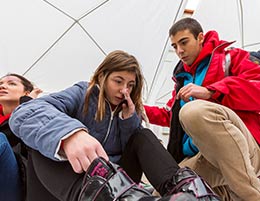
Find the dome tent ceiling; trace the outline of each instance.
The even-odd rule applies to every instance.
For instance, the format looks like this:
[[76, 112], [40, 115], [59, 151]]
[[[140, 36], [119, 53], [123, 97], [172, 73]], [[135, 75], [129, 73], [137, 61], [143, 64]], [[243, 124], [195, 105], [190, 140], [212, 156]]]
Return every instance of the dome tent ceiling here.
[[260, 32], [259, 19], [260, 1], [234, 0], [227, 0], [229, 1], [221, 0], [210, 0], [204, 1], [200, 0], [200, 1], [193, 15], [194, 18], [200, 21], [205, 31], [215, 29], [219, 34], [221, 39], [231, 41], [237, 40], [234, 46], [243, 48], [249, 50], [256, 50], [260, 49]]
[[90, 1], [82, 0], [65, 1], [51, 0], [28, 0], [24, 1], [14, 0], [10, 0], [6, 1], [2, 0], [0, 11], [0, 24], [1, 28], [0, 37], [0, 77], [9, 72], [13, 72], [25, 75], [26, 77], [30, 79], [47, 93], [57, 91], [65, 88], [80, 80], [88, 80], [93, 73], [97, 66], [108, 53], [117, 49], [122, 49], [136, 56], [142, 66], [143, 72], [147, 82], [145, 98], [151, 97], [154, 98], [162, 83], [159, 78], [161, 73], [166, 74], [159, 70], [168, 47], [168, 30], [172, 23], [182, 15], [186, 1], [174, 0], [133, 0], [129, 1], [123, 0], [94, 0]]

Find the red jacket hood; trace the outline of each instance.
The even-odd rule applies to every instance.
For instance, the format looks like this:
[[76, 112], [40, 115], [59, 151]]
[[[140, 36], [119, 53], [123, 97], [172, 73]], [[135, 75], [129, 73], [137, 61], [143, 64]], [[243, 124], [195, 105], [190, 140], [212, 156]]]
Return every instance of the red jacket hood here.
[[199, 55], [196, 60], [195, 60], [191, 66], [184, 64], [184, 67], [185, 71], [189, 72], [192, 74], [194, 74], [198, 65], [203, 59], [212, 54], [212, 51], [218, 46], [224, 43], [226, 43], [226, 41], [220, 40], [219, 39], [218, 33], [215, 31], [208, 31], [204, 36], [204, 41], [202, 49]]

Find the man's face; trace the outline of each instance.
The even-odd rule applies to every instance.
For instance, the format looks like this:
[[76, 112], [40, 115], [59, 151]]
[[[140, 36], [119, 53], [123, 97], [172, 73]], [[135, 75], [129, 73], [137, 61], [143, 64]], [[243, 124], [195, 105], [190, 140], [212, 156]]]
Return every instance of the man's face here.
[[189, 66], [191, 66], [198, 56], [202, 48], [202, 44], [204, 39], [203, 33], [200, 33], [197, 38], [198, 39], [195, 39], [191, 32], [187, 29], [182, 31], [177, 32], [174, 36], [172, 34], [170, 37], [170, 41], [171, 39], [172, 46], [175, 50], [177, 55], [182, 61], [183, 62]]

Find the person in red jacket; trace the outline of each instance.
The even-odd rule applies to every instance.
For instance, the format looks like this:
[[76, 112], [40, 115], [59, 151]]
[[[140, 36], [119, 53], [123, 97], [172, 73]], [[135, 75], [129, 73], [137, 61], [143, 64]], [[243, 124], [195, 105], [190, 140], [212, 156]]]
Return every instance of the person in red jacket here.
[[258, 178], [260, 174], [260, 106], [259, 102], [260, 98], [260, 66], [250, 61], [248, 52], [238, 48], [226, 48], [232, 43], [220, 40], [216, 31], [210, 31], [205, 34], [199, 22], [191, 18], [183, 18], [177, 22], [170, 28], [169, 33], [172, 46], [180, 60], [175, 69], [173, 75], [175, 82], [175, 88], [172, 93], [172, 97], [165, 108], [145, 105], [145, 109], [150, 123], [170, 127], [170, 135], [167, 149], [181, 166], [187, 166], [191, 168], [208, 181], [213, 188], [222, 198], [222, 200], [260, 200], [260, 181]]

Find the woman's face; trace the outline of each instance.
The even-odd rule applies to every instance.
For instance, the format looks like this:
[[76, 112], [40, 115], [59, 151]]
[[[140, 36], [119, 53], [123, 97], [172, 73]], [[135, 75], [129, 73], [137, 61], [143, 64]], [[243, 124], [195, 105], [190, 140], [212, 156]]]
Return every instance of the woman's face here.
[[24, 87], [21, 81], [18, 77], [14, 76], [6, 76], [0, 79], [0, 103], [2, 104], [4, 103], [19, 102], [20, 97], [29, 93], [25, 91], [24, 92]]
[[124, 71], [117, 71], [119, 72], [114, 72], [109, 75], [106, 81], [105, 86], [105, 94], [106, 98], [111, 104], [116, 105], [120, 104], [124, 99], [125, 96], [123, 95], [126, 93], [130, 94], [132, 91], [136, 83], [136, 74], [132, 72]]

